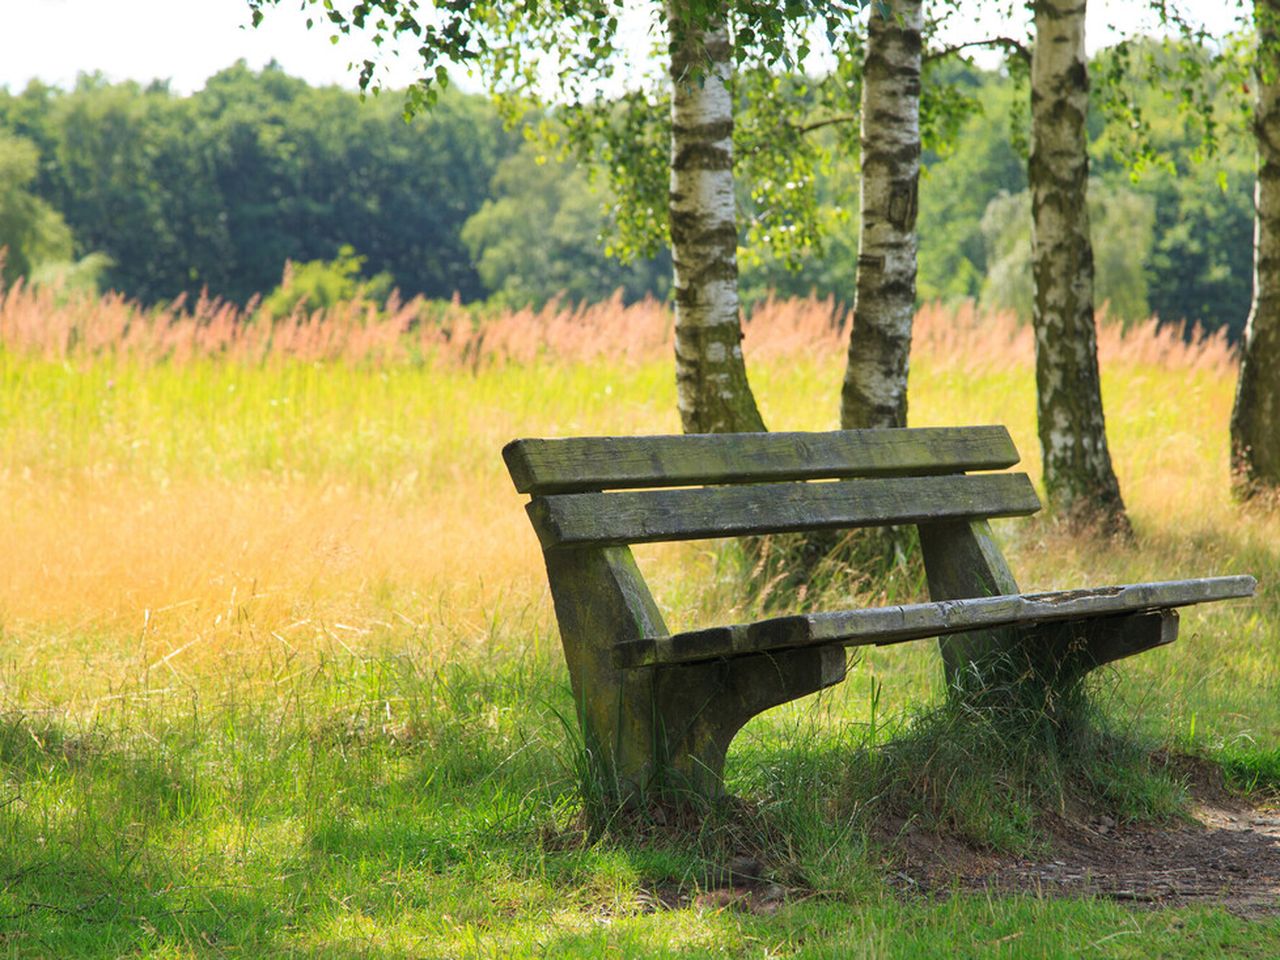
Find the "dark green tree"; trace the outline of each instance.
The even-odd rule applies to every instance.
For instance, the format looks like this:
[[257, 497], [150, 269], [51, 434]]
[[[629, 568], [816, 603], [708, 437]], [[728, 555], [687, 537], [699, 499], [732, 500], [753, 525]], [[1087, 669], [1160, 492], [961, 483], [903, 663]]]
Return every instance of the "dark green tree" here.
[[587, 173], [572, 159], [547, 158], [539, 146], [531, 142], [500, 164], [492, 183], [492, 197], [467, 221], [461, 235], [471, 254], [483, 284], [500, 303], [513, 306], [539, 306], [560, 295], [577, 302], [603, 300], [618, 291], [630, 302], [649, 294], [664, 296], [671, 282], [669, 257], [620, 259], [606, 255], [603, 237], [611, 231], [605, 213], [609, 200], [591, 186]]
[[72, 235], [60, 214], [30, 189], [37, 175], [38, 152], [34, 144], [27, 140], [0, 132], [0, 282], [7, 286], [21, 277], [28, 277], [33, 269], [47, 262], [68, 260], [72, 253]]
[[515, 149], [518, 137], [505, 131], [497, 111], [483, 98], [450, 93], [431, 114], [406, 125], [397, 104], [384, 99], [361, 104], [359, 96], [336, 88], [314, 89], [274, 67], [252, 72], [241, 62], [211, 78], [203, 90], [181, 99], [161, 85], [112, 84], [87, 76], [69, 93], [33, 85], [17, 97], [0, 92], [0, 126], [33, 141], [41, 154], [32, 191], [64, 214], [84, 253], [101, 250], [113, 261], [104, 282], [148, 303], [203, 291], [242, 302], [277, 285], [285, 261], [329, 260], [347, 243], [365, 256], [371, 273], [391, 272], [406, 295], [482, 297], [485, 293], [460, 236], [462, 225], [483, 203], [499, 159]]

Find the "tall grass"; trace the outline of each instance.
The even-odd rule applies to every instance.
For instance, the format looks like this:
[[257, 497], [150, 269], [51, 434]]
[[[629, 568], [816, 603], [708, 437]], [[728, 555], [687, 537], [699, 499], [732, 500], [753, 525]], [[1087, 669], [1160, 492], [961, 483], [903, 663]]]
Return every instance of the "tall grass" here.
[[[571, 830], [576, 804], [570, 741], [559, 718], [573, 715], [536, 542], [498, 454], [511, 437], [677, 431], [668, 314], [661, 305], [608, 303], [479, 317], [457, 305], [394, 304], [384, 313], [357, 306], [268, 324], [255, 312], [202, 301], [148, 312], [115, 297], [66, 303], [18, 286], [0, 297], [0, 919], [0, 947], [24, 955], [214, 956], [228, 953], [411, 956], [601, 955], [609, 944], [634, 955], [778, 954], [807, 941], [834, 955], [912, 955], [966, 936], [985, 943], [1034, 923], [1044, 953], [1057, 956], [1125, 921], [1104, 905], [1070, 910], [994, 900], [943, 908], [903, 905], [868, 881], [861, 841], [841, 806], [843, 754], [878, 742], [938, 694], [937, 655], [927, 643], [867, 651], [844, 686], [758, 718], [734, 744], [730, 786], [758, 804], [780, 879], [823, 894], [775, 923], [694, 909], [648, 916], [658, 889], [692, 890], [718, 869], [708, 846], [591, 845]], [[1274, 599], [1280, 519], [1263, 506], [1239, 507], [1229, 499], [1226, 430], [1236, 368], [1226, 342], [1148, 325], [1103, 325], [1100, 340], [1110, 442], [1139, 538], [1136, 547], [1073, 539], [1046, 521], [998, 525], [1023, 588], [1036, 589], [1243, 571], [1260, 577], [1258, 600], [1186, 613], [1179, 643], [1121, 664], [1101, 681], [1110, 719], [1179, 746], [1227, 752], [1240, 763], [1280, 740], [1280, 616]], [[919, 314], [911, 379], [911, 421], [918, 425], [1005, 423], [1037, 476], [1031, 335], [1011, 318], [929, 306]], [[846, 312], [829, 301], [765, 302], [749, 318], [745, 352], [766, 420], [773, 429], [829, 429], [836, 425]], [[674, 629], [750, 616], [731, 569], [705, 543], [642, 548], [639, 558]], [[1226, 918], [1189, 918], [1209, 952], [1241, 935]], [[833, 588], [832, 603], [880, 601], [855, 584]]]
[[[492, 645], [492, 625], [515, 636], [553, 636], [536, 546], [496, 452], [512, 436], [676, 431], [669, 363], [670, 317], [661, 305], [611, 303], [473, 318], [458, 306], [427, 320], [422, 302], [377, 313], [358, 307], [295, 317], [276, 325], [210, 301], [147, 312], [115, 296], [60, 305], [46, 292], [14, 287], [0, 300], [0, 533], [19, 548], [0, 554], [0, 611], [23, 660], [64, 690], [89, 690], [152, 670], [195, 670], [233, 650], [261, 651], [265, 646], [394, 642], [407, 623], [434, 648]], [[1110, 432], [1121, 482], [1143, 541], [1135, 550], [1099, 548], [1041, 525], [1005, 524], [1025, 588], [1267, 567], [1277, 527], [1272, 515], [1233, 505], [1226, 484], [1226, 421], [1235, 374], [1231, 353], [1222, 338], [1190, 338], [1152, 323], [1126, 328], [1103, 323], [1100, 341]], [[1011, 318], [932, 306], [918, 316], [911, 386], [911, 421], [918, 425], [1006, 422], [1036, 475], [1030, 332]], [[820, 429], [835, 426], [845, 314], [828, 300], [762, 303], [747, 323], [746, 352], [767, 422], [775, 428]], [[676, 622], [725, 616], [734, 591], [712, 591], [681, 571], [690, 563], [714, 580], [710, 554], [693, 545], [644, 550]], [[1273, 658], [1254, 644], [1239, 652], [1252, 676], [1271, 676]], [[64, 658], [85, 658], [95, 669], [63, 669]], [[931, 668], [920, 667], [914, 680], [928, 688]], [[1238, 657], [1213, 666], [1233, 673]], [[894, 652], [887, 662], [922, 659]]]
[[[358, 300], [325, 310], [304, 310], [274, 322], [255, 302], [243, 308], [207, 297], [145, 309], [117, 294], [66, 301], [54, 288], [26, 288], [19, 282], [0, 297], [0, 346], [17, 354], [61, 360], [103, 356], [179, 364], [210, 357], [257, 365], [269, 360], [395, 364], [432, 361], [473, 367], [544, 360], [579, 363], [626, 359], [638, 363], [666, 358], [672, 346], [672, 317], [665, 305], [650, 299], [626, 306], [618, 299], [567, 306], [555, 301], [540, 309], [491, 310], [417, 298], [404, 302], [394, 297], [384, 308]], [[914, 349], [920, 354], [979, 369], [1032, 359], [1031, 329], [1008, 313], [980, 314], [971, 303], [950, 309], [936, 304], [923, 308], [915, 322]], [[843, 350], [850, 312], [831, 298], [763, 300], [747, 315], [745, 349], [754, 361], [792, 360], [799, 357], [829, 361]], [[1222, 371], [1234, 363], [1223, 331], [1209, 336], [1152, 320], [1128, 326], [1109, 322], [1103, 313], [1099, 346], [1102, 358], [1123, 357], [1129, 363]]]

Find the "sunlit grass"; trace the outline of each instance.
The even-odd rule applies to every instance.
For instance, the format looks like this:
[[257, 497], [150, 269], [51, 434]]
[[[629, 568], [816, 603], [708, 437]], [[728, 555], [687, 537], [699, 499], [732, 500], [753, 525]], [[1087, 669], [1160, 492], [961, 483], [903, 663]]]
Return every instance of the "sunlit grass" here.
[[[665, 357], [590, 363], [493, 361], [478, 373], [459, 363], [231, 362], [211, 357], [159, 362], [104, 352], [50, 359], [0, 352], [0, 535], [16, 548], [0, 554], [0, 610], [13, 669], [6, 681], [56, 704], [162, 676], [194, 682], [232, 656], [270, 663], [267, 651], [365, 651], [411, 641], [422, 655], [554, 645], [554, 629], [534, 538], [497, 453], [514, 436], [656, 433], [676, 431], [671, 373]], [[1188, 613], [1183, 643], [1120, 668], [1164, 686], [1152, 701], [1175, 727], [1194, 712], [1201, 734], [1270, 736], [1280, 728], [1280, 706], [1262, 694], [1276, 679], [1275, 645], [1258, 642], [1278, 524], [1273, 516], [1234, 505], [1228, 493], [1225, 437], [1234, 373], [1214, 343], [1201, 356], [1186, 348], [1171, 362], [1131, 361], [1112, 343], [1104, 373], [1111, 446], [1141, 544], [1115, 549], [1065, 537], [1042, 523], [999, 523], [1024, 589], [1253, 571], [1264, 583], [1260, 602]], [[1032, 374], [1026, 337], [1003, 321], [951, 331], [945, 312], [923, 315], [911, 382], [911, 421], [918, 425], [1005, 423], [1033, 476], [1038, 474]], [[828, 429], [836, 425], [841, 356], [795, 347], [796, 334], [766, 315], [753, 326], [755, 387], [773, 428]], [[640, 550], [675, 624], [712, 622], [726, 614], [706, 603], [733, 601], [732, 591], [700, 591], [697, 577], [714, 574], [707, 547], [696, 544]], [[894, 702], [918, 702], [933, 690], [935, 658], [922, 644], [869, 654], [869, 669], [902, 678], [889, 688]], [[795, 324], [831, 341], [814, 307]], [[1151, 355], [1150, 341], [1126, 352]]]
[[[679, 429], [661, 310], [629, 314], [502, 318], [483, 348], [444, 345], [371, 351], [308, 359], [235, 347], [233, 324], [209, 350], [119, 349], [82, 331], [62, 345], [0, 337], [0, 839], [0, 945], [19, 956], [288, 954], [398, 956], [709, 955], [918, 956], [950, 947], [979, 956], [1018, 942], [1029, 956], [1069, 956], [1097, 940], [1099, 955], [1214, 955], [1275, 932], [1208, 912], [1132, 914], [1113, 905], [976, 898], [903, 903], [882, 889], [848, 825], [826, 821], [822, 757], [867, 740], [876, 681], [881, 723], [936, 698], [939, 666], [931, 643], [870, 650], [841, 687], [754, 720], [729, 758], [732, 784], [788, 829], [780, 879], [811, 892], [770, 919], [699, 907], [652, 912], [654, 887], [694, 891], [708, 871], [708, 847], [592, 842], [577, 831], [570, 700], [536, 542], [498, 453], [513, 436], [664, 433]], [[1171, 745], [1247, 756], [1280, 740], [1278, 615], [1274, 595], [1280, 516], [1230, 501], [1225, 440], [1235, 372], [1221, 342], [1187, 348], [1169, 336], [1103, 331], [1104, 382], [1111, 447], [1139, 540], [1132, 548], [1073, 539], [1041, 520], [997, 524], [1022, 587], [1034, 589], [1242, 572], [1259, 577], [1259, 599], [1186, 613], [1179, 643], [1119, 665], [1104, 682], [1108, 712]], [[1004, 423], [1038, 477], [1030, 340], [1014, 323], [925, 311], [911, 371], [913, 425]], [[768, 423], [774, 430], [835, 428], [843, 353], [829, 304], [768, 305], [747, 334], [752, 378]], [[673, 628], [741, 616], [742, 597], [705, 543], [638, 550]], [[611, 335], [626, 328], [635, 349], [600, 358]], [[810, 778], [800, 753], [818, 756]], [[118, 325], [120, 305], [100, 307]]]

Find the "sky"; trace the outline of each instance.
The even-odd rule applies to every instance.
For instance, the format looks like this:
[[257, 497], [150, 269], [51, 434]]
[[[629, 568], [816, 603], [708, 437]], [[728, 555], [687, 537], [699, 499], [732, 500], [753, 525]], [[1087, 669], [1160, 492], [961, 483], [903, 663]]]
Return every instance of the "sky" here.
[[[315, 84], [335, 84], [355, 88], [355, 74], [347, 68], [351, 60], [362, 60], [374, 47], [351, 37], [334, 46], [323, 24], [309, 31], [298, 0], [281, 0], [258, 29], [250, 27], [247, 0], [0, 0], [0, 85], [18, 93], [31, 79], [70, 88], [79, 73], [101, 71], [111, 80], [168, 80], [175, 91], [186, 94], [200, 88], [209, 76], [243, 58], [255, 69], [274, 59], [289, 73]], [[1139, 0], [1092, 0], [1087, 31], [1091, 49], [1117, 36], [1105, 26], [1114, 21], [1126, 32], [1151, 26], [1138, 12], [1147, 6]], [[1181, 0], [1182, 9], [1208, 20], [1209, 27], [1221, 26], [1234, 0]], [[990, 16], [983, 22], [964, 17], [954, 39], [974, 39], [985, 31], [1007, 34], [1013, 25]], [[384, 82], [393, 88], [407, 85], [415, 76], [412, 56], [390, 64]], [[627, 24], [636, 61], [643, 60], [651, 39], [642, 17]], [[478, 82], [459, 76], [454, 79], [466, 89], [479, 89]], [[1001, 5], [975, 2], [974, 8], [990, 10]]]

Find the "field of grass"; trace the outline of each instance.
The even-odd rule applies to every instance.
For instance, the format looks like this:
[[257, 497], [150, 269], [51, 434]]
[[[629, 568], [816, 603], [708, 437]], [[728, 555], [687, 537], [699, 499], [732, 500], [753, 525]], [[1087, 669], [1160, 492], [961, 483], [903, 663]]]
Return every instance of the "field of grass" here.
[[[756, 719], [734, 744], [727, 775], [756, 829], [714, 824], [698, 835], [583, 833], [568, 685], [534, 537], [498, 453], [512, 437], [677, 431], [665, 313], [655, 305], [502, 315], [477, 328], [458, 310], [424, 319], [414, 304], [379, 319], [351, 312], [268, 329], [208, 303], [181, 313], [143, 315], [116, 301], [73, 305], [14, 290], [0, 300], [0, 956], [670, 957], [1272, 956], [1280, 952], [1280, 924], [1204, 909], [1136, 911], [1110, 902], [986, 896], [901, 897], [886, 881], [849, 794], [847, 757], [881, 741], [939, 695], [938, 657], [925, 642], [867, 652], [839, 688]], [[1228, 496], [1227, 424], [1236, 370], [1221, 341], [1185, 346], [1174, 334], [1105, 328], [1102, 339], [1104, 389], [1113, 455], [1139, 539], [1134, 547], [1089, 543], [1040, 520], [997, 524], [1024, 590], [1247, 571], [1260, 579], [1257, 600], [1186, 612], [1180, 642], [1109, 670], [1097, 691], [1113, 724], [1162, 745], [1269, 770], [1280, 739], [1280, 617], [1273, 585], [1280, 567], [1280, 512], [1235, 505]], [[912, 425], [1006, 423], [1033, 475], [1037, 474], [1030, 337], [1010, 320], [928, 309], [920, 315], [911, 380]], [[758, 310], [746, 342], [753, 383], [771, 428], [834, 428], [843, 348], [828, 303], [775, 303]], [[749, 615], [731, 570], [706, 543], [638, 550], [673, 629]], [[768, 916], [713, 906], [697, 896], [745, 845], [761, 855], [790, 898]], [[883, 600], [858, 583], [833, 587], [830, 602]]]

